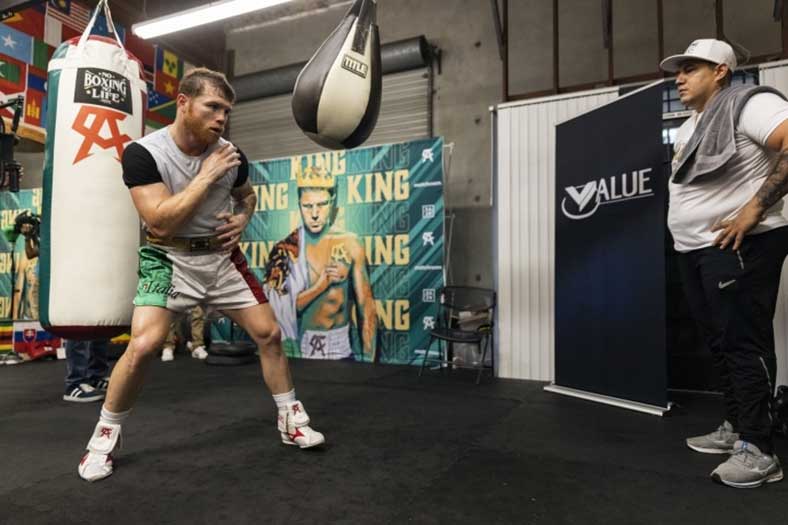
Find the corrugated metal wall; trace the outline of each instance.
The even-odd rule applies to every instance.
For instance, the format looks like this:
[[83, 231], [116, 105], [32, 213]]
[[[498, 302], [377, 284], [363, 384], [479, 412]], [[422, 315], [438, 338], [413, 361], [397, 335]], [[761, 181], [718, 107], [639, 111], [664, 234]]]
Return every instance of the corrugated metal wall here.
[[497, 147], [496, 194], [496, 282], [499, 295], [497, 348], [500, 377], [549, 381], [554, 378], [554, 280], [555, 125], [618, 98], [618, 87], [500, 105], [497, 110], [496, 138]]
[[[261, 160], [325, 150], [305, 136], [297, 126], [293, 118], [291, 106], [291, 94], [238, 103], [233, 109], [230, 125], [230, 138], [246, 155], [249, 160]], [[367, 146], [405, 141], [428, 137], [430, 132], [429, 111], [429, 72], [426, 68], [387, 75], [383, 76], [381, 110], [375, 130], [365, 144]]]
[[[774, 322], [775, 340], [775, 348], [777, 356], [777, 385], [788, 384], [788, 281], [788, 262], [784, 262]], [[788, 96], [788, 61], [781, 61], [772, 63], [762, 64], [759, 68], [759, 84], [768, 85], [776, 88]], [[788, 204], [783, 207], [783, 213], [788, 219]]]

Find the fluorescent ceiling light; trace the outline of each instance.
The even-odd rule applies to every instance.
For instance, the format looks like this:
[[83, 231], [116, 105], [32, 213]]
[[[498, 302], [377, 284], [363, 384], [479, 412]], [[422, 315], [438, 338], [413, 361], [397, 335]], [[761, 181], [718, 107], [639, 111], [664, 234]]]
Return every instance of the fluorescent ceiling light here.
[[142, 38], [147, 39], [195, 27], [204, 24], [218, 21], [289, 2], [291, 0], [223, 0], [209, 3], [203, 6], [190, 9], [148, 21], [137, 23], [132, 26], [133, 33]]

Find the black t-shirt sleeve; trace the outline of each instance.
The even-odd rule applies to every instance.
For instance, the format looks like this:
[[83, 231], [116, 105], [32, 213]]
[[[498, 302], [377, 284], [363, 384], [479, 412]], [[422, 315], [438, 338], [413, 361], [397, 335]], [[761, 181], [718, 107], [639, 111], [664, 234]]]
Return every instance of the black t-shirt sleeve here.
[[236, 180], [233, 187], [239, 187], [246, 183], [248, 179], [249, 173], [249, 167], [248, 160], [244, 153], [239, 149], [240, 159], [241, 163], [238, 167]]
[[123, 178], [125, 185], [130, 188], [138, 186], [163, 182], [163, 180], [151, 153], [143, 146], [134, 141], [125, 148], [122, 158]]

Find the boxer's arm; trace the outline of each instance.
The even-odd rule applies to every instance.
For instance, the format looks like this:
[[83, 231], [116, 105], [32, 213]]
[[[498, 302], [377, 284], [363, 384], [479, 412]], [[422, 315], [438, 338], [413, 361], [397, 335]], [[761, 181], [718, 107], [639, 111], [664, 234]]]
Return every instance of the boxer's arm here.
[[222, 248], [226, 250], [232, 250], [237, 246], [240, 241], [242, 233], [250, 221], [254, 213], [257, 201], [256, 195], [250, 183], [247, 180], [243, 185], [235, 187], [231, 190], [231, 196], [234, 202], [233, 213], [224, 212], [217, 214], [216, 218], [225, 222], [216, 228], [217, 237], [222, 243]]
[[255, 211], [257, 202], [257, 198], [253, 188], [249, 180], [249, 166], [248, 159], [242, 151], [238, 149], [240, 164], [237, 170], [237, 176], [231, 195], [234, 202], [234, 212], [237, 214], [242, 214], [246, 216], [246, 224], [250, 221]]
[[247, 180], [243, 185], [233, 188], [231, 193], [234, 203], [234, 213], [237, 215], [245, 215], [247, 224], [250, 221], [255, 211], [257, 200], [256, 195], [250, 183]]
[[166, 238], [173, 236], [180, 228], [193, 214], [204, 199], [210, 185], [196, 178], [181, 192], [173, 195], [163, 183], [158, 183], [136, 186], [130, 189], [132, 199], [149, 232], [155, 237]]

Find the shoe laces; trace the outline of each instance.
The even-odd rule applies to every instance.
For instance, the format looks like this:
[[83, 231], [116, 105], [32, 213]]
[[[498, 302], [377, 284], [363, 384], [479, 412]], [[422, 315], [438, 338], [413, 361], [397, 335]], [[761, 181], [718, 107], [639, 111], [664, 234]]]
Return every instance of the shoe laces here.
[[739, 463], [748, 468], [756, 466], [756, 460], [760, 457], [756, 454], [745, 445], [735, 450], [731, 454], [731, 461]]

